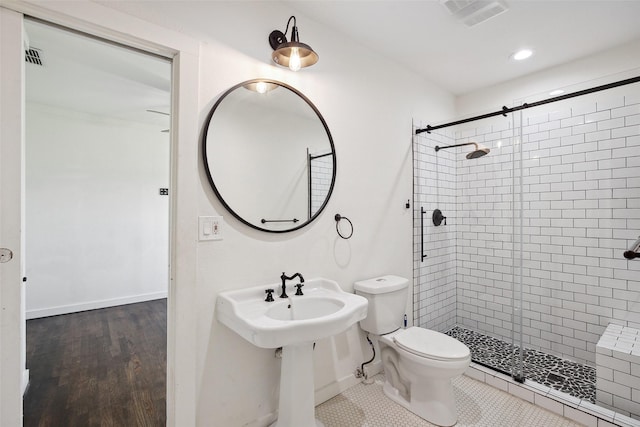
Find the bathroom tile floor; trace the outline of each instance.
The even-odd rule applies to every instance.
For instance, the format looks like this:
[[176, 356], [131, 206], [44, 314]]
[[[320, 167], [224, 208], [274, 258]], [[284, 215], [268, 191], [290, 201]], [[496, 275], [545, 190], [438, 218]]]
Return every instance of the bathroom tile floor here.
[[[453, 380], [454, 391], [458, 404], [459, 417], [456, 426], [495, 427], [576, 427], [581, 425], [576, 423], [486, 384], [463, 375]], [[316, 407], [316, 417], [328, 427], [411, 427], [434, 426], [388, 398], [383, 394], [384, 374], [373, 376], [373, 384], [361, 383]]]
[[[596, 383], [596, 371], [593, 367], [570, 361], [532, 349], [525, 349], [523, 364], [525, 378], [575, 397], [595, 403]], [[510, 343], [467, 329], [456, 326], [445, 333], [464, 343], [470, 348], [473, 361], [501, 371], [506, 373], [511, 372], [511, 367], [514, 350]]]

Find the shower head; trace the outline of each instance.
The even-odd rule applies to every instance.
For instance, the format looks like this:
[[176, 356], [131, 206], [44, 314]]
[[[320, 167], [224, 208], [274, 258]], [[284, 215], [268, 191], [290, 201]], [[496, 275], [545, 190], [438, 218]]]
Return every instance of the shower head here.
[[467, 154], [466, 157], [468, 159], [475, 159], [483, 156], [489, 154], [490, 150], [489, 148], [485, 147], [478, 147], [476, 143], [476, 150], [473, 151]]
[[479, 146], [476, 142], [470, 142], [468, 143], [458, 144], [440, 147], [441, 146], [436, 146], [435, 149], [436, 152], [442, 149], [452, 148], [457, 147], [469, 145], [475, 145], [475, 150], [467, 154], [466, 157], [468, 159], [475, 159], [486, 155], [490, 152], [489, 148], [483, 146]]

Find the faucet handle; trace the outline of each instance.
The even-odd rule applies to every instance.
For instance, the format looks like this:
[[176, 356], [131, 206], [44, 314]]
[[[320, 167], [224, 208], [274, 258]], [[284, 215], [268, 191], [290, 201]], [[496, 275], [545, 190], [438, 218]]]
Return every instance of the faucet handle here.
[[267, 289], [266, 288], [265, 293], [267, 293], [267, 296], [265, 300], [267, 302], [273, 302], [274, 300], [272, 294], [274, 291], [274, 289]]
[[297, 288], [295, 295], [304, 295], [301, 289], [301, 288], [305, 285], [301, 283], [294, 286]]

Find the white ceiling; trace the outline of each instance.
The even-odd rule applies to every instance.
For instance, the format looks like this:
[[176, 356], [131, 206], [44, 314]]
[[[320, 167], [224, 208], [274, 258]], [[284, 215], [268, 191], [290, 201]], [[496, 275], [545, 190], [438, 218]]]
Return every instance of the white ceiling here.
[[[640, 40], [640, 0], [506, 0], [509, 11], [473, 27], [468, 27], [456, 19], [439, 0], [341, 0], [284, 0], [273, 3], [297, 16], [301, 40], [313, 46], [314, 40], [305, 39], [305, 19], [311, 19], [393, 60], [458, 96], [620, 45], [633, 40]], [[59, 105], [131, 120], [152, 121], [164, 128], [168, 127], [168, 117], [144, 111], [150, 109], [169, 111], [170, 65], [167, 61], [35, 23], [27, 23], [26, 28], [32, 46], [43, 50], [45, 65], [42, 69], [27, 64], [27, 98], [42, 103]], [[223, 30], [229, 18], [246, 12], [246, 3], [268, 4], [270, 0], [256, 2], [167, 0], [158, 2], [150, 10], [147, 2], [102, 0], [104, 4], [131, 14], [140, 14], [176, 29], [201, 36], [217, 26], [217, 36], [235, 38], [235, 32]], [[534, 48], [535, 56], [517, 64], [509, 59], [510, 54], [522, 47]], [[251, 49], [265, 50], [265, 46], [252, 44]]]
[[[326, 1], [322, 0], [289, 0], [284, 2], [294, 9], [370, 48], [443, 87], [454, 94], [461, 95], [599, 52], [640, 38], [640, 0], [505, 0], [509, 11], [470, 28], [456, 19], [439, 0]], [[512, 53], [523, 47], [534, 49], [535, 55], [529, 60], [517, 63], [508, 59]], [[313, 45], [313, 40], [304, 39], [304, 20], [297, 19], [301, 41]]]
[[168, 114], [170, 102], [171, 63], [167, 60], [34, 21], [27, 20], [24, 25], [29, 47], [38, 49], [44, 65], [25, 64], [26, 84], [26, 101], [90, 114], [158, 126], [159, 130], [167, 129], [170, 121], [168, 115], [147, 112], [148, 108]]

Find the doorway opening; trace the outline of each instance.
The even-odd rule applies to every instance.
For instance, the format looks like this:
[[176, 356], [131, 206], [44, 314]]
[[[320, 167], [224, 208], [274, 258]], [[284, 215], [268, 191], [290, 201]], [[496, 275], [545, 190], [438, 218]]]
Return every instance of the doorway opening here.
[[25, 48], [26, 115], [25, 208], [27, 355], [30, 383], [25, 396], [24, 425], [37, 425], [40, 416], [71, 425], [70, 414], [90, 424], [89, 415], [113, 420], [115, 424], [136, 425], [143, 416], [152, 425], [164, 425], [166, 410], [166, 301], [169, 282], [170, 138], [171, 60], [29, 19], [24, 20], [28, 44]]

